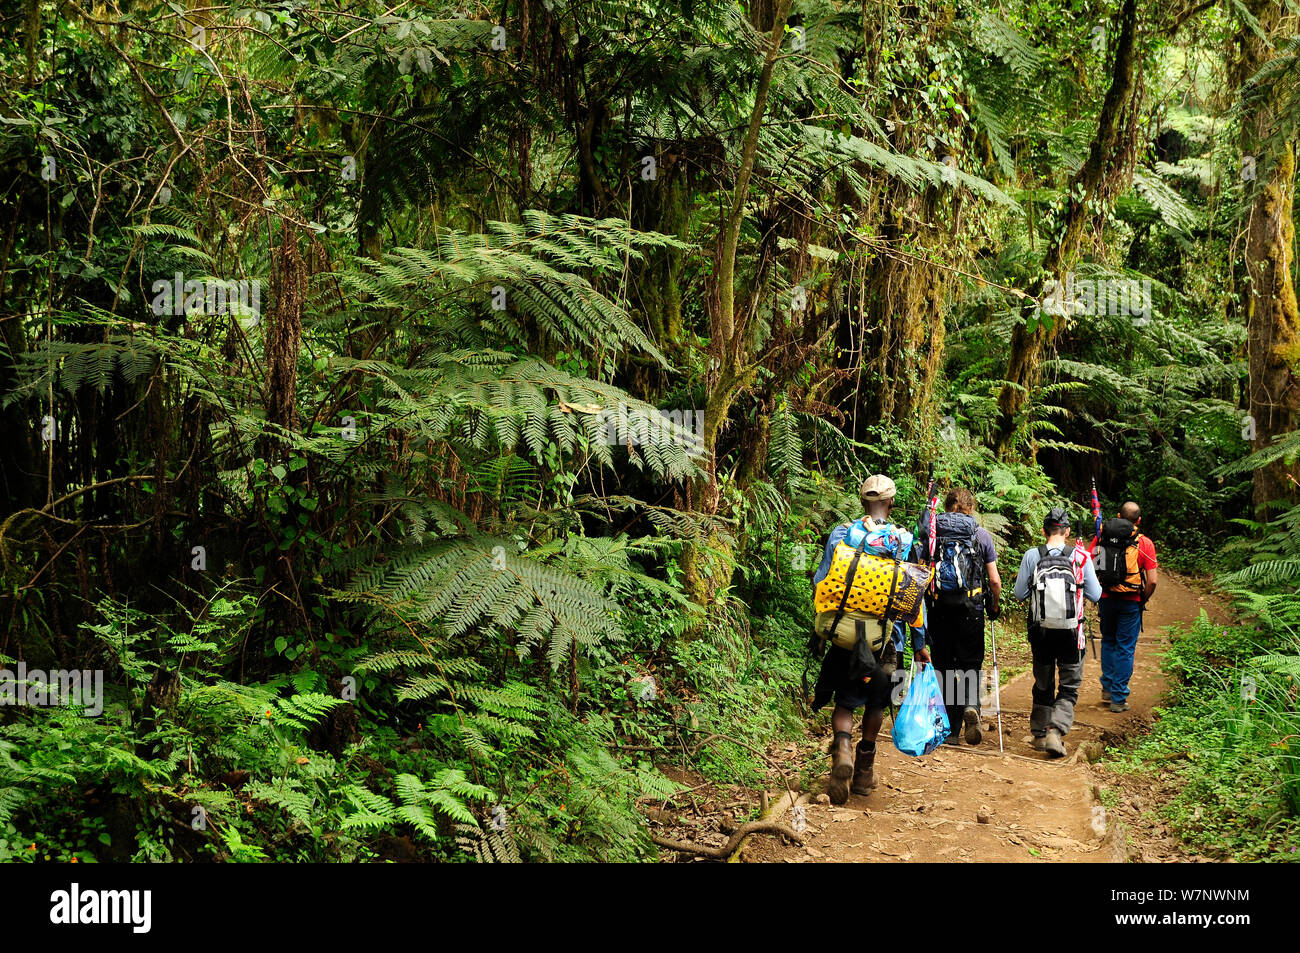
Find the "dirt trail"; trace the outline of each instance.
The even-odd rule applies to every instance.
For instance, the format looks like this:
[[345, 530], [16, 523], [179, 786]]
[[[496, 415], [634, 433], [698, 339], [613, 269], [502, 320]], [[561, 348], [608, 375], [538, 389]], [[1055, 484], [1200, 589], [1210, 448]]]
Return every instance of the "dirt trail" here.
[[[1028, 721], [1032, 677], [1027, 671], [1008, 682], [1001, 690], [1005, 754], [998, 753], [996, 723], [991, 704], [985, 716], [985, 740], [978, 748], [943, 746], [928, 757], [914, 758], [900, 754], [888, 740], [889, 719], [882, 730], [877, 761], [878, 788], [867, 798], [854, 796], [842, 807], [813, 802], [806, 805], [805, 845], [801, 847], [769, 837], [754, 838], [744, 850], [744, 860], [762, 862], [983, 861], [1119, 862], [1134, 854], [1148, 855], [1097, 801], [1099, 774], [1077, 753], [1084, 742], [1110, 743], [1144, 728], [1166, 685], [1158, 663], [1168, 643], [1166, 627], [1176, 621], [1193, 620], [1203, 607], [1215, 619], [1224, 620], [1222, 608], [1175, 576], [1162, 572], [1158, 590], [1149, 607], [1138, 647], [1128, 713], [1114, 714], [1100, 701], [1099, 663], [1089, 651], [1073, 731], [1066, 737], [1069, 758], [1050, 761], [1030, 745]], [[1018, 618], [1007, 617], [998, 624], [999, 660], [1004, 665], [1025, 642]], [[824, 752], [829, 736], [817, 740]]]

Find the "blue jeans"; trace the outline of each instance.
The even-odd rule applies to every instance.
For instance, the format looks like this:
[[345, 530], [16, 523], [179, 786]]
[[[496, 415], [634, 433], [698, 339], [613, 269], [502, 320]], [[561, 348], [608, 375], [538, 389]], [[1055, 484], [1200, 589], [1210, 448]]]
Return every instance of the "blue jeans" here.
[[1133, 672], [1135, 651], [1142, 625], [1142, 610], [1139, 601], [1107, 597], [1100, 600], [1098, 609], [1101, 633], [1101, 688], [1110, 695], [1112, 702], [1120, 703], [1126, 700], [1129, 694], [1129, 682]]

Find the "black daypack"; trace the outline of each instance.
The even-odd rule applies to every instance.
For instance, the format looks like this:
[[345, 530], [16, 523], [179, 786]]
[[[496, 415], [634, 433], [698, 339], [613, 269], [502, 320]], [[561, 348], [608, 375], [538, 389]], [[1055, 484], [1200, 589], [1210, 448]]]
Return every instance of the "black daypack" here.
[[1141, 535], [1131, 521], [1121, 518], [1112, 518], [1103, 523], [1094, 558], [1094, 563], [1099, 583], [1105, 591], [1117, 594], [1139, 594], [1144, 591], [1145, 574], [1138, 566], [1138, 549]]
[[970, 609], [980, 608], [983, 604], [983, 590], [986, 570], [982, 549], [977, 536], [978, 524], [972, 515], [946, 511], [937, 515], [935, 523], [935, 574], [933, 587], [938, 603], [948, 605], [963, 605]]

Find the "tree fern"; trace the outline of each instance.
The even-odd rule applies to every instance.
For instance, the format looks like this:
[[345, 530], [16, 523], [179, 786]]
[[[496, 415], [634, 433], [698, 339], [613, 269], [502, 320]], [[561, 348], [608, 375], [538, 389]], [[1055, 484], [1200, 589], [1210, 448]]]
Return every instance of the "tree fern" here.
[[489, 222], [487, 232], [474, 234], [449, 229], [440, 234], [436, 250], [398, 248], [385, 254], [380, 263], [361, 261], [338, 276], [345, 287], [368, 299], [367, 307], [393, 308], [420, 314], [431, 297], [439, 301], [443, 325], [459, 329], [466, 343], [487, 343], [483, 329], [526, 347], [531, 344], [530, 332], [539, 330], [558, 346], [566, 349], [627, 348], [644, 352], [663, 365], [666, 359], [620, 305], [597, 289], [591, 281], [642, 259], [647, 252], [667, 248], [685, 250], [690, 246], [671, 236], [641, 232], [616, 219], [597, 220], [573, 215], [555, 216], [531, 209], [523, 214], [523, 223]]
[[803, 446], [798, 430], [798, 423], [786, 402], [782, 399], [772, 416], [769, 449], [769, 470], [776, 476], [798, 476], [804, 472], [803, 457]]

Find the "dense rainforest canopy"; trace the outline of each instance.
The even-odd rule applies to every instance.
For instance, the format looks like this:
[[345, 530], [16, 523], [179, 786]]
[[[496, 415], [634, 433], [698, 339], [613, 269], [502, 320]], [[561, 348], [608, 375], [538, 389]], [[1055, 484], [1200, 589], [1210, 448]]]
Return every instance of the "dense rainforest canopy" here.
[[1300, 93], [1300, 11], [1292, 0], [681, 0], [503, 0], [495, 5], [302, 0], [253, 4], [0, 0], [0, 664], [103, 674], [103, 712], [56, 706], [0, 709], [0, 860], [653, 859], [641, 803], [681, 788], [673, 764], [715, 781], [761, 787], [771, 767], [765, 746], [803, 732], [809, 572], [828, 527], [859, 515], [858, 485], [868, 473], [889, 473], [914, 521], [931, 467], [941, 486], [970, 486], [998, 544], [1023, 552], [1055, 504], [1086, 517], [1093, 479], [1107, 511], [1137, 499], [1167, 568], [1216, 576], [1245, 612], [1242, 628], [1208, 635], [1202, 697], [1233, 696], [1231, 666], [1255, 665], [1264, 716], [1221, 743], [1217, 772], [1188, 788], [1243, 831], [1201, 848], [1270, 857], [1300, 842], [1297, 729], [1300, 349], [1294, 208]]

